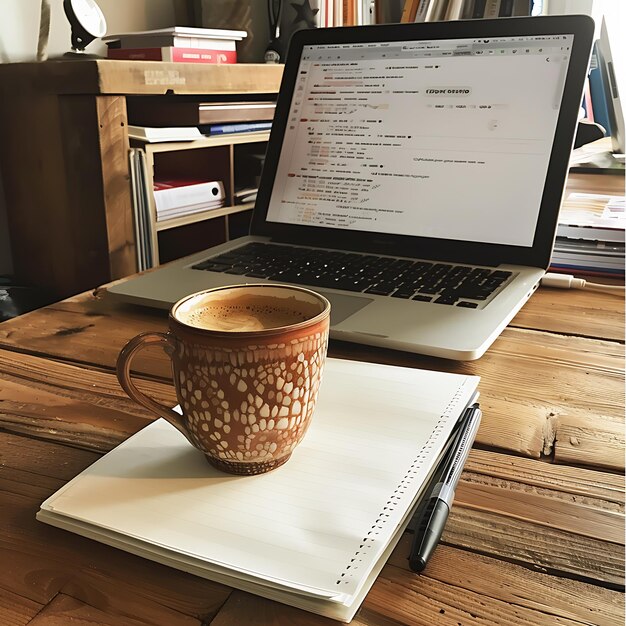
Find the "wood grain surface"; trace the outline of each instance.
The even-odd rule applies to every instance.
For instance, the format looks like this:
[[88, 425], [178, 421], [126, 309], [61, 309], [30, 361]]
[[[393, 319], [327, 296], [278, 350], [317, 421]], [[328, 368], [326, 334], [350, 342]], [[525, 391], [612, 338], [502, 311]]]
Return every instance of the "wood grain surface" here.
[[[592, 428], [578, 434], [578, 451], [583, 449], [587, 465], [623, 469], [623, 437], [609, 436], [608, 446], [592, 445], [594, 437], [607, 440], [606, 428], [611, 432], [616, 421], [622, 420], [624, 403], [623, 343], [593, 338], [595, 324], [588, 323], [583, 315], [581, 325], [586, 325], [585, 330], [574, 335], [518, 328], [515, 319], [482, 358], [473, 362], [456, 362], [387, 350], [377, 350], [353, 344], [331, 342], [329, 354], [338, 357], [454, 372], [481, 376], [481, 401], [485, 415], [477, 438], [480, 444], [535, 458], [555, 454], [557, 460], [562, 459], [566, 449], [572, 454], [570, 439], [557, 436], [563, 420], [569, 424], [576, 415], [586, 421], [592, 404], [595, 418]], [[86, 369], [96, 368], [113, 373], [117, 355], [127, 341], [139, 332], [164, 330], [167, 325], [165, 312], [130, 306], [116, 306], [100, 291], [82, 294], [0, 325], [0, 346], [15, 352], [14, 358], [8, 355], [0, 361], [0, 373], [5, 367], [20, 368], [18, 362], [28, 355], [41, 355], [46, 359], [52, 357], [60, 362], [53, 366], [60, 377], [92, 376]], [[151, 381], [164, 383], [158, 399], [167, 398], [167, 382], [171, 377], [169, 360], [158, 349], [141, 352], [136, 361], [137, 375]], [[615, 296], [595, 293], [586, 299], [594, 301], [613, 313], [615, 332], [624, 302]], [[555, 322], [543, 313], [545, 300], [532, 298], [526, 306], [538, 320], [546, 318], [550, 327]], [[44, 379], [49, 375], [47, 362], [39, 366]], [[6, 426], [14, 419], [9, 415], [0, 419]], [[118, 383], [112, 377], [107, 385], [114, 389]], [[144, 410], [137, 408], [139, 415], [146, 415]], [[63, 370], [73, 364], [76, 370]], [[24, 365], [30, 377], [30, 365]], [[19, 378], [19, 370], [12, 375]]]
[[253, 93], [276, 93], [280, 85], [283, 69], [282, 65], [262, 64], [241, 64], [219, 65], [146, 61], [139, 62], [133, 61], [100, 59], [57, 62], [1, 64], [0, 69], [0, 94], [7, 96], [22, 95], [31, 96], [42, 93], [63, 95], [76, 94], [109, 95], [122, 94], [162, 94], [167, 92], [181, 94], [228, 93], [232, 94]]

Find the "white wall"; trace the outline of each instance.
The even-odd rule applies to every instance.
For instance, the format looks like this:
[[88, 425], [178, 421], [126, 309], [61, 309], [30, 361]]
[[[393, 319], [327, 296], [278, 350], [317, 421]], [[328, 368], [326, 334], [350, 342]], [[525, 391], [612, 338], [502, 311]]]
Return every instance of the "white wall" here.
[[[9, 62], [34, 61], [36, 57], [40, 12], [40, 0], [0, 0], [0, 61]], [[174, 25], [175, 21], [173, 0], [98, 0], [98, 4], [106, 18], [108, 33], [150, 29]], [[70, 27], [64, 13], [62, 0], [50, 0], [51, 9], [49, 45], [48, 50], [50, 56], [61, 55], [70, 49]], [[88, 46], [87, 51], [97, 54], [102, 54], [106, 48], [101, 42], [97, 41]]]
[[[40, 15], [40, 0], [0, 0], [0, 62], [11, 62], [34, 61], [36, 57]], [[105, 16], [109, 33], [157, 28], [175, 25], [174, 0], [97, 0]], [[50, 0], [51, 8], [49, 44], [48, 49], [49, 56], [59, 56], [70, 49], [70, 28], [64, 13], [62, 0]], [[7, 225], [4, 197], [0, 179], [0, 274], [10, 274], [12, 270], [10, 247]], [[99, 54], [105, 53], [105, 46], [100, 42], [94, 42], [87, 47], [87, 51]]]

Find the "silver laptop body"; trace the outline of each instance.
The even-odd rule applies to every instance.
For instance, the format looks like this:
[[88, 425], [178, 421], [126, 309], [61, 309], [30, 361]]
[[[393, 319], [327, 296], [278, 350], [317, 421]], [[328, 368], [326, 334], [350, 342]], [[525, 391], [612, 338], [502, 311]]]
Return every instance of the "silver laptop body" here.
[[379, 296], [375, 287], [362, 292], [307, 283], [332, 301], [331, 338], [453, 359], [472, 360], [482, 355], [535, 290], [550, 260], [593, 35], [593, 22], [585, 16], [557, 16], [306, 30], [297, 32], [291, 41], [249, 237], [240, 238], [174, 262], [109, 288], [109, 295], [130, 303], [165, 308], [191, 292], [230, 284], [303, 281], [281, 280], [280, 273], [261, 277], [212, 270], [210, 261], [252, 242], [309, 250], [348, 252], [358, 263], [362, 256], [406, 260], [412, 266], [421, 261], [437, 265], [488, 268], [487, 274], [505, 276], [490, 293], [475, 300], [471, 294], [451, 302], [439, 297], [398, 297], [399, 291]]

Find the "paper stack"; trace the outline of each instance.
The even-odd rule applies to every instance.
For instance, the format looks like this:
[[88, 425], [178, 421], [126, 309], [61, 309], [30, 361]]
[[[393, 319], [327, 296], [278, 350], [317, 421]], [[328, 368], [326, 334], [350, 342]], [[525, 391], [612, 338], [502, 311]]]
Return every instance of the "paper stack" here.
[[225, 206], [225, 192], [223, 183], [219, 181], [211, 181], [175, 179], [171, 180], [154, 180], [154, 196], [157, 221], [162, 221]]
[[563, 271], [571, 273], [624, 276], [626, 212], [624, 196], [612, 196], [582, 193], [572, 193], [566, 198], [560, 213], [556, 239], [550, 269], [554, 271]]

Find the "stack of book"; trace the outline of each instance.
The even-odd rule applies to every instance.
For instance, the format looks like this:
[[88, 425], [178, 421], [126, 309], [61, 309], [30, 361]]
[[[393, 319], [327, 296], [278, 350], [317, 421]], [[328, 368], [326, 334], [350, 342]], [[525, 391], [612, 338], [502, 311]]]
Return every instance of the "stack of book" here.
[[138, 271], [142, 271], [154, 267], [155, 257], [155, 251], [153, 247], [150, 211], [150, 202], [147, 190], [148, 172], [145, 151], [139, 148], [129, 148], [129, 166], [131, 181], [132, 200], [137, 262]]
[[247, 33], [243, 31], [174, 26], [162, 29], [109, 35], [103, 38], [108, 47], [107, 55], [109, 59], [141, 60], [222, 64], [237, 63], [236, 43], [246, 37]]
[[406, 0], [403, 11], [402, 22], [424, 22], [446, 20], [492, 18], [518, 16], [527, 16], [538, 14], [542, 9], [542, 2], [537, 0]]
[[197, 127], [151, 127], [128, 125], [128, 134], [130, 139], [135, 139], [147, 143], [155, 143], [185, 141], [195, 141], [203, 138], [202, 134]]
[[166, 98], [159, 96], [158, 98], [144, 97], [128, 101], [127, 106], [129, 122], [135, 126], [156, 128], [163, 127], [191, 127], [202, 135], [211, 135], [247, 132], [257, 132], [270, 130], [276, 106], [275, 101], [223, 101], [201, 102], [186, 99]]
[[220, 181], [210, 181], [176, 179], [172, 180], [154, 180], [154, 196], [156, 211], [156, 220], [161, 221], [184, 216], [224, 206], [225, 200], [224, 184]]
[[556, 240], [550, 267], [551, 271], [560, 271], [577, 274], [588, 274], [612, 276], [624, 276], [626, 214], [624, 209], [625, 203], [625, 196], [613, 196], [579, 193], [572, 193], [567, 197], [560, 212]]

